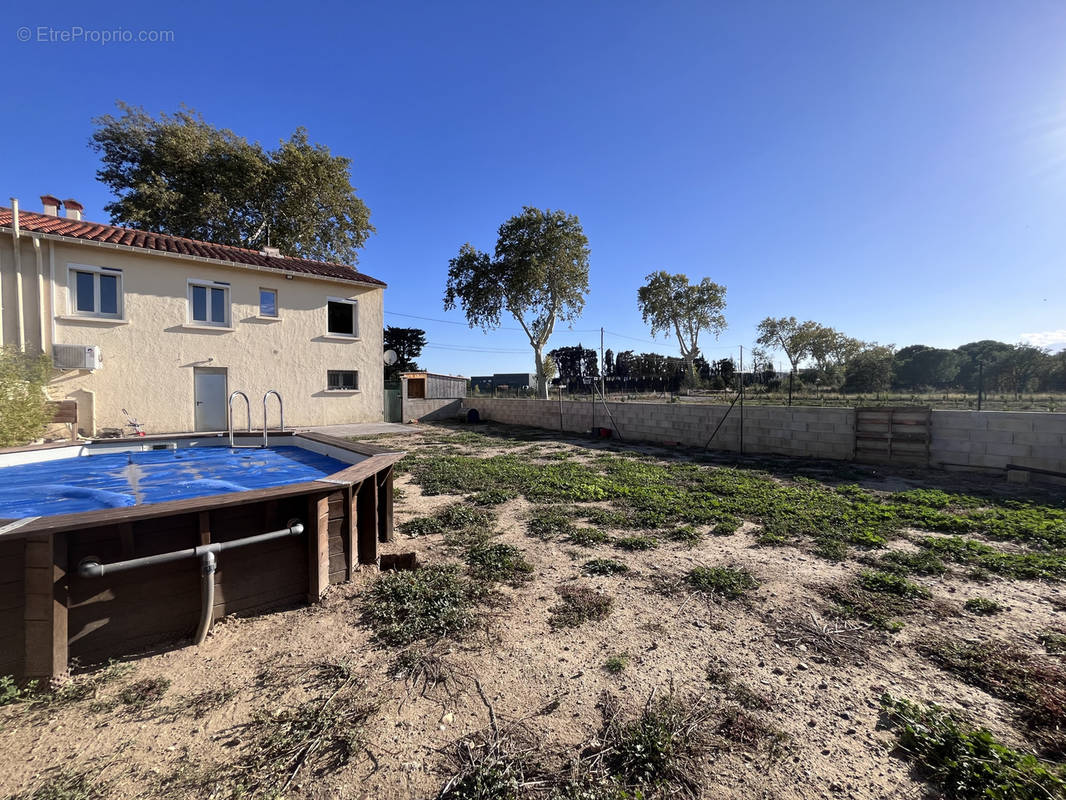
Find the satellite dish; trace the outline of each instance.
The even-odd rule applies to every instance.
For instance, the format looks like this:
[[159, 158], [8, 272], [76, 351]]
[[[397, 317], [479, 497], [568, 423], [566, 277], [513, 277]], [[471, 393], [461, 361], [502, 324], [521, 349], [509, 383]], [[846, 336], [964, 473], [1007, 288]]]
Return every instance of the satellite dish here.
[[384, 361], [386, 365], [390, 366], [396, 363], [398, 359], [397, 353], [394, 350], [390, 349], [385, 351], [383, 355]]

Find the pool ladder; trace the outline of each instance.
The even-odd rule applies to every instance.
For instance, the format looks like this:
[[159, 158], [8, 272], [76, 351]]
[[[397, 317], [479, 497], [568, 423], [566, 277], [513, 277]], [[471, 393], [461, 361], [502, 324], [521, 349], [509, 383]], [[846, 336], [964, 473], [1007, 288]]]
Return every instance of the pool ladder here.
[[[248, 433], [252, 433], [250, 402], [246, 394], [236, 389], [230, 395], [228, 401], [228, 428], [230, 447], [235, 447], [234, 436], [233, 405], [233, 400], [238, 396], [244, 399], [246, 405]], [[277, 399], [279, 407], [279, 431], [284, 431], [284, 413], [282, 397], [277, 390], [272, 389], [266, 392], [263, 397], [263, 438], [262, 447], [268, 447], [268, 427], [267, 423], [268, 401], [270, 395], [274, 395]]]

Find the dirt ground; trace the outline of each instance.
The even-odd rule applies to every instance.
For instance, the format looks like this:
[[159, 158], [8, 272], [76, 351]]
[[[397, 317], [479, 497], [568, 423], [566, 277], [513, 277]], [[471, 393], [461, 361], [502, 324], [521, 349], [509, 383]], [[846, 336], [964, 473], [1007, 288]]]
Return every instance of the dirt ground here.
[[[758, 526], [748, 521], [732, 536], [706, 536], [694, 546], [663, 539], [655, 549], [629, 552], [605, 543], [589, 547], [532, 537], [525, 528], [531, 504], [520, 496], [498, 506], [498, 542], [516, 545], [533, 567], [532, 579], [515, 587], [500, 585], [496, 599], [477, 608], [483, 624], [474, 634], [442, 644], [449, 679], [435, 686], [414, 685], [395, 668], [396, 650], [375, 644], [360, 617], [361, 600], [379, 572], [366, 567], [348, 584], [333, 586], [321, 605], [286, 609], [250, 618], [228, 618], [216, 624], [204, 645], [142, 655], [86, 696], [66, 703], [15, 703], [0, 708], [0, 797], [29, 793], [62, 771], [87, 775], [87, 791], [47, 797], [229, 797], [223, 776], [249, 747], [249, 723], [258, 715], [277, 715], [309, 692], [304, 679], [316, 663], [344, 663], [380, 704], [365, 726], [365, 737], [346, 763], [322, 772], [301, 771], [281, 796], [297, 798], [433, 798], [454, 770], [454, 754], [463, 738], [497, 723], [520, 722], [548, 753], [572, 752], [600, 730], [605, 692], [638, 710], [654, 692], [725, 702], [724, 689], [707, 679], [709, 665], [724, 669], [769, 701], [758, 716], [781, 735], [768, 743], [715, 748], [704, 756], [703, 796], [710, 798], [907, 798], [923, 796], [926, 787], [893, 752], [894, 736], [878, 726], [883, 692], [962, 709], [1008, 745], [1025, 748], [1026, 736], [1013, 724], [1010, 704], [962, 682], [918, 654], [915, 648], [936, 633], [1029, 642], [1058, 622], [1054, 602], [1066, 602], [1059, 584], [1007, 578], [978, 583], [960, 569], [916, 579], [933, 593], [934, 607], [911, 617], [897, 634], [828, 616], [820, 585], [841, 583], [864, 568], [857, 559], [830, 562], [802, 546], [758, 547]], [[416, 552], [423, 565], [457, 560], [441, 534], [412, 537], [398, 531], [403, 522], [441, 510], [463, 495], [424, 496], [408, 472], [397, 479], [396, 541], [382, 546], [384, 553]], [[760, 581], [758, 588], [738, 600], [711, 599], [688, 592], [664, 592], [660, 587], [700, 564], [745, 567]], [[424, 425], [376, 440], [417, 455], [436, 448], [483, 458], [515, 449], [503, 430], [496, 442], [448, 443], [456, 428]], [[555, 630], [548, 622], [558, 586], [580, 582], [615, 598], [606, 620]], [[886, 491], [925, 486], [967, 491], [992, 479], [914, 473], [886, 475], [868, 469], [860, 483]], [[545, 434], [531, 460], [568, 452], [580, 460], [617, 445]], [[131, 683], [155, 678], [170, 680], [161, 698], [139, 706], [115, 700]], [[582, 576], [581, 564], [593, 557], [614, 558], [630, 567], [625, 575]], [[990, 617], [962, 613], [962, 602], [977, 595], [1000, 601], [1008, 610]], [[620, 445], [652, 462], [687, 457], [669, 449]], [[608, 656], [626, 654], [628, 662], [617, 675], [603, 668]]]

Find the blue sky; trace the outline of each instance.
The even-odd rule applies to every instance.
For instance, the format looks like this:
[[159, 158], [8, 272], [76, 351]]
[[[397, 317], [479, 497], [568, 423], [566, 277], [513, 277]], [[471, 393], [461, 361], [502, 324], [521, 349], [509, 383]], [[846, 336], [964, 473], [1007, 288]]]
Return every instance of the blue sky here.
[[[106, 221], [107, 190], [94, 179], [98, 159], [87, 147], [92, 117], [111, 112], [119, 99], [157, 113], [188, 104], [214, 123], [271, 146], [302, 124], [316, 141], [354, 159], [353, 182], [369, 206], [377, 232], [362, 253], [359, 268], [388, 282], [386, 321], [425, 327], [431, 344], [420, 363], [436, 371], [471, 374], [532, 369], [532, 354], [520, 330], [470, 331], [460, 313], [441, 310], [447, 263], [465, 241], [491, 251], [498, 225], [526, 204], [578, 214], [591, 246], [591, 293], [573, 332], [559, 328], [550, 345], [598, 344], [600, 326], [608, 329], [607, 347], [677, 353], [667, 339], [655, 345], [636, 308], [636, 291], [647, 273], [662, 268], [727, 285], [729, 329], [704, 352], [718, 358], [752, 346], [757, 322], [767, 315], [812, 319], [868, 341], [953, 346], [983, 338], [1066, 346], [1066, 6], [1058, 2], [844, 2], [801, 3], [334, 3], [24, 4], [6, 13], [0, 48], [15, 79], [6, 89], [1, 193], [36, 211], [43, 192], [81, 199], [89, 219]], [[75, 28], [173, 31], [172, 43], [39, 42], [39, 30]]]

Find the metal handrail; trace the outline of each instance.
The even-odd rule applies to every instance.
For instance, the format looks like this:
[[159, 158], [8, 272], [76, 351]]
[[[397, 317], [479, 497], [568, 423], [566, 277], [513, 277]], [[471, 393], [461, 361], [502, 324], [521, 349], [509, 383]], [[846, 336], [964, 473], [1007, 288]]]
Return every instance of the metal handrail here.
[[237, 396], [241, 397], [246, 401], [247, 421], [248, 425], [247, 430], [250, 434], [252, 430], [251, 421], [250, 402], [246, 394], [239, 390], [235, 390], [229, 395], [228, 404], [228, 424], [229, 441], [231, 449], [235, 446], [234, 439], [233, 411], [232, 404], [233, 399]]
[[268, 447], [267, 405], [269, 396], [273, 394], [277, 398], [279, 405], [279, 431], [284, 431], [284, 417], [283, 402], [280, 393], [273, 389], [266, 392], [263, 397], [263, 447]]

